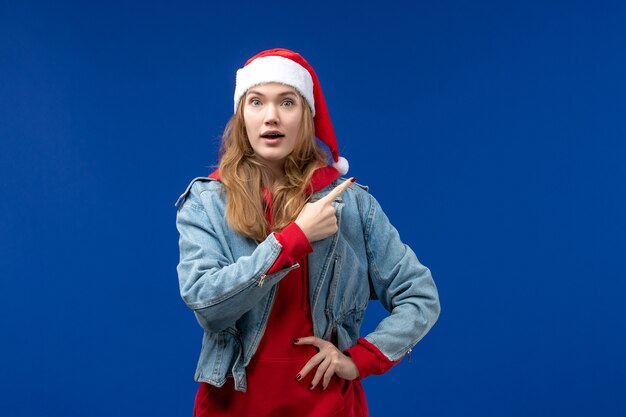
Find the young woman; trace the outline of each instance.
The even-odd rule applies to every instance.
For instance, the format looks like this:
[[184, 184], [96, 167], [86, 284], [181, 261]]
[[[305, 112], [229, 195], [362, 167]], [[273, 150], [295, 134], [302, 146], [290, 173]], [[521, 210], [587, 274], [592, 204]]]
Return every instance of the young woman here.
[[[317, 75], [301, 55], [285, 49], [271, 49], [253, 56], [237, 73], [234, 106], [235, 112], [224, 132], [218, 169], [207, 177], [194, 178], [177, 202], [180, 260], [177, 268], [182, 297], [205, 331], [195, 379], [201, 383], [194, 404], [194, 416], [368, 416], [367, 404], [360, 380], [369, 375], [384, 373], [400, 360], [429, 331], [439, 315], [438, 295], [428, 267], [423, 266], [409, 247], [404, 244], [375, 199], [354, 179], [338, 179], [347, 172], [347, 162], [338, 155], [337, 143]], [[358, 337], [361, 322], [369, 300], [377, 298], [390, 313], [369, 335]], [[315, 137], [329, 148], [333, 163], [328, 165], [329, 157]]]

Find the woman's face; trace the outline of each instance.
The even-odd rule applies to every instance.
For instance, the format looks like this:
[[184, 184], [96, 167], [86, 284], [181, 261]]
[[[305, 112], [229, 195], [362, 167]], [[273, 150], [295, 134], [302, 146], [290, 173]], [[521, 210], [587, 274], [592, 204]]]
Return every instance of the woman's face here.
[[243, 112], [246, 130], [249, 141], [258, 158], [265, 161], [275, 170], [282, 171], [286, 157], [293, 151], [298, 141], [303, 112], [303, 106], [308, 105], [292, 87], [276, 83], [267, 83], [252, 87], [246, 94]]

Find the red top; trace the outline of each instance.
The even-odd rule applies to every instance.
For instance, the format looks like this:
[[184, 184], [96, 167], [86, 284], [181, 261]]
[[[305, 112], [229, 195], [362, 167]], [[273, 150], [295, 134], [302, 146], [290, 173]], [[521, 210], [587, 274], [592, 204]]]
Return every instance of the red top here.
[[[309, 359], [318, 352], [313, 345], [293, 345], [294, 339], [313, 335], [313, 324], [309, 301], [307, 256], [313, 249], [302, 231], [294, 222], [275, 236], [282, 246], [282, 251], [268, 273], [276, 272], [297, 262], [302, 266], [291, 271], [280, 281], [265, 331], [256, 352], [247, 368], [248, 388], [245, 393], [234, 390], [232, 379], [228, 377], [226, 384], [221, 389], [202, 382], [195, 399], [194, 416], [289, 416], [294, 415], [306, 417], [368, 417], [367, 403], [360, 379], [372, 374], [382, 374], [398, 362], [389, 361], [376, 347], [361, 337], [357, 344], [344, 352], [351, 356], [360, 373], [358, 380], [348, 381], [334, 376], [326, 390], [322, 390], [321, 381], [313, 391], [309, 390], [316, 368], [298, 382], [296, 376]], [[312, 180], [312, 191], [318, 191], [330, 184], [340, 175], [333, 167], [317, 169]], [[268, 192], [265, 196], [268, 212], [268, 220], [271, 220], [271, 196]], [[209, 177], [219, 179], [219, 174], [215, 172]]]

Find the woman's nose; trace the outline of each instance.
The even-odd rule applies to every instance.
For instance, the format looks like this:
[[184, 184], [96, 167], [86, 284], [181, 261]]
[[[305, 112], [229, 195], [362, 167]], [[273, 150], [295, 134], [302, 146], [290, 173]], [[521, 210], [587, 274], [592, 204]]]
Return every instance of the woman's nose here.
[[268, 124], [276, 124], [278, 121], [278, 112], [276, 106], [272, 105], [268, 105], [266, 108], [265, 119], [265, 123]]

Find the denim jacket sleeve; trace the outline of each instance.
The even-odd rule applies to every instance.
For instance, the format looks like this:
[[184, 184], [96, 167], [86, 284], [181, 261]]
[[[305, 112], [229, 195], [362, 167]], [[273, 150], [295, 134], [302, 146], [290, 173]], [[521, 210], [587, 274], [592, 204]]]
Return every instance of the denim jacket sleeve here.
[[199, 181], [191, 184], [187, 195], [177, 212], [176, 225], [180, 235], [179, 240], [180, 259], [177, 268], [181, 296], [188, 307], [194, 311], [200, 324], [208, 331], [219, 332], [233, 325], [244, 314], [250, 310], [268, 294], [277, 282], [291, 270], [300, 265], [296, 264], [270, 275], [265, 275], [281, 252], [281, 245], [272, 233], [263, 241], [258, 243], [235, 234], [226, 223], [221, 205], [223, 201], [222, 192], [218, 185], [205, 183]]
[[401, 241], [398, 231], [392, 226], [376, 199], [369, 195], [370, 203], [367, 212], [361, 214], [365, 240], [372, 296], [380, 301], [385, 309], [391, 313], [378, 324], [374, 331], [364, 337], [365, 339], [377, 347], [391, 360], [395, 361], [411, 351], [412, 347], [427, 333], [437, 320], [440, 312], [438, 293], [429, 269], [420, 263], [413, 250]]

